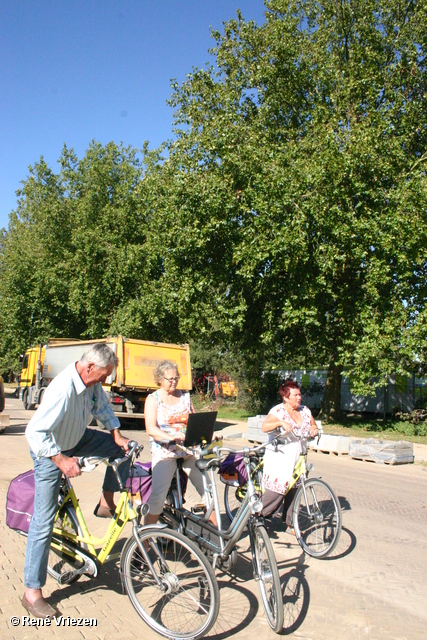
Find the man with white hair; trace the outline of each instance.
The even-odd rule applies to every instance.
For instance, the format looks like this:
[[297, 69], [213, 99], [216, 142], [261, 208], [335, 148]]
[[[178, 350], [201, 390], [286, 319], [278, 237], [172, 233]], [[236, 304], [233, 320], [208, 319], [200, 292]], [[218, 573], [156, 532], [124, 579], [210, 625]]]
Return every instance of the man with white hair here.
[[[58, 614], [43, 598], [42, 589], [46, 581], [49, 549], [58, 502], [59, 491], [62, 474], [70, 478], [81, 475], [77, 457], [95, 455], [114, 459], [124, 456], [129, 440], [120, 434], [120, 424], [111, 407], [102, 385], [111, 374], [119, 362], [112, 349], [106, 343], [94, 344], [78, 361], [71, 364], [51, 381], [44, 394], [43, 401], [27, 426], [26, 435], [34, 463], [35, 477], [35, 490], [34, 513], [30, 526], [27, 543], [24, 576], [26, 591], [22, 599], [23, 606], [33, 617], [46, 618]], [[111, 517], [114, 513], [114, 492], [119, 489], [117, 480], [111, 467], [107, 467], [100, 501], [94, 512], [98, 517]], [[86, 427], [91, 414], [102, 422], [110, 433]], [[123, 477], [128, 473], [128, 464], [121, 466]]]

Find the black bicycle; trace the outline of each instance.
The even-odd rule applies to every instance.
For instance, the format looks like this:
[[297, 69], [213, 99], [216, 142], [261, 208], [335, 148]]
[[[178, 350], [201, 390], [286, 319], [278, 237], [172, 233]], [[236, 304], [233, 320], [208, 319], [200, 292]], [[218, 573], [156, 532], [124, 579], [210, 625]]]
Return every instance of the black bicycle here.
[[[264, 524], [264, 518], [260, 515], [262, 504], [251, 477], [251, 463], [257, 456], [262, 446], [253, 448], [245, 447], [240, 453], [224, 447], [214, 447], [215, 457], [205, 458], [206, 454], [212, 456], [212, 449], [197, 447], [190, 449], [180, 447], [197, 458], [196, 465], [203, 475], [207, 508], [190, 510], [184, 509], [180, 478], [180, 465], [178, 461], [175, 480], [169, 492], [161, 519], [169, 526], [183, 534], [196, 543], [209, 559], [213, 567], [228, 570], [237, 562], [237, 550], [236, 545], [246, 527], [248, 527], [254, 577], [259, 587], [263, 606], [268, 623], [275, 633], [281, 633], [284, 621], [284, 611], [279, 574], [273, 548]], [[215, 480], [216, 472], [220, 467], [222, 459], [231, 452], [242, 454], [248, 477], [247, 487], [241, 503], [231, 522], [230, 526], [226, 531], [222, 530], [218, 493]], [[215, 511], [218, 528], [209, 521], [210, 515]]]

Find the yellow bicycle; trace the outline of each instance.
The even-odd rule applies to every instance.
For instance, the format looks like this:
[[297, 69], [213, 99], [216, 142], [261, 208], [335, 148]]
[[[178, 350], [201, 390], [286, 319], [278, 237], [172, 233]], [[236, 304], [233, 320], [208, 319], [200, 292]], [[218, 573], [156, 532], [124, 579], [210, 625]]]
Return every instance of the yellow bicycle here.
[[[80, 460], [81, 465], [91, 468], [102, 462], [112, 467], [120, 486], [120, 497], [114, 514], [103, 537], [99, 538], [90, 534], [74, 490], [69, 479], [63, 476], [59, 499], [59, 507], [54, 526], [48, 564], [48, 573], [62, 585], [74, 582], [83, 575], [95, 577], [106, 560], [120, 560], [121, 585], [139, 616], [156, 632], [168, 638], [185, 640], [200, 638], [210, 630], [216, 621], [219, 610], [219, 591], [214, 572], [206, 558], [196, 545], [178, 532], [172, 530], [161, 524], [140, 526], [141, 516], [148, 512], [148, 504], [135, 507], [118, 473], [118, 468], [127, 458], [117, 459], [110, 463], [106, 458], [91, 457]], [[113, 548], [128, 521], [132, 522], [132, 534], [126, 541], [120, 553], [112, 554]], [[143, 447], [132, 441], [130, 445], [131, 473], [136, 459]]]
[[[296, 463], [288, 488], [288, 492], [295, 486], [296, 490], [292, 514], [294, 531], [298, 542], [304, 551], [309, 555], [316, 558], [324, 558], [331, 554], [338, 543], [342, 527], [342, 515], [339, 501], [333, 489], [323, 480], [317, 477], [309, 478], [308, 473], [313, 470], [314, 464], [307, 464], [307, 440], [299, 438], [294, 432], [293, 436], [301, 440], [301, 453]], [[247, 490], [247, 483], [240, 483], [237, 479], [226, 484], [224, 492], [224, 502], [227, 515], [231, 521], [243, 501]], [[263, 470], [263, 451], [261, 448], [258, 458], [251, 461], [251, 479], [259, 495], [263, 492], [262, 484]], [[279, 437], [272, 442], [281, 443], [285, 442]]]

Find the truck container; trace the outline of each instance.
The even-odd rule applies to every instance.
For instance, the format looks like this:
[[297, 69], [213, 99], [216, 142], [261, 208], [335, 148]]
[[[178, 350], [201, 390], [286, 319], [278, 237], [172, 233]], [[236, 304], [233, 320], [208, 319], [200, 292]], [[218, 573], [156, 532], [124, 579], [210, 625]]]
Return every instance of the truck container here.
[[107, 343], [118, 356], [119, 364], [105, 383], [103, 387], [109, 398], [115, 414], [133, 418], [143, 418], [146, 396], [158, 388], [154, 380], [153, 371], [158, 364], [164, 360], [169, 360], [176, 365], [180, 374], [178, 389], [189, 392], [192, 387], [192, 381], [189, 346], [185, 344], [181, 345], [130, 339], [119, 335], [96, 340], [50, 339], [45, 343], [27, 349], [24, 355], [20, 380], [20, 396], [26, 409], [33, 409], [41, 403], [45, 390], [53, 378], [69, 364], [78, 361], [91, 345], [97, 343]]

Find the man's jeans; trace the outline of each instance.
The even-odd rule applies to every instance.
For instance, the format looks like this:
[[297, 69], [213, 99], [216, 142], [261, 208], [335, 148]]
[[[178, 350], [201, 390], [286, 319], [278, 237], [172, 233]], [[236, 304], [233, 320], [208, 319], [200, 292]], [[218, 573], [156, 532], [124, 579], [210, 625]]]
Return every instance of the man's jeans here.
[[[30, 524], [26, 550], [24, 577], [24, 583], [27, 588], [36, 589], [42, 588], [46, 584], [47, 569], [49, 550], [55, 516], [58, 508], [58, 500], [59, 490], [62, 473], [50, 458], [44, 458], [36, 459], [30, 450], [34, 462], [35, 476], [35, 491], [34, 514]], [[94, 455], [113, 459], [122, 457], [126, 454], [123, 449], [115, 444], [111, 434], [87, 428], [85, 433], [77, 445], [68, 451], [62, 452], [68, 456], [87, 456]], [[120, 489], [112, 468], [108, 467], [106, 471], [102, 490], [114, 492]], [[129, 462], [120, 465], [120, 476], [123, 481], [129, 476]]]

